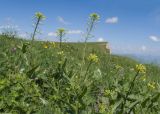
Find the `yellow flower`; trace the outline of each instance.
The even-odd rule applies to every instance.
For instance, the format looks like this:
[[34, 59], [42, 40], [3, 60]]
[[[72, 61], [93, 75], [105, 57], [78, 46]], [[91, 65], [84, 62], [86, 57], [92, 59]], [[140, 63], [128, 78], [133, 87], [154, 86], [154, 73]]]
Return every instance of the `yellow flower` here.
[[118, 70], [122, 69], [122, 66], [118, 65], [117, 65], [114, 67]]
[[59, 61], [58, 64], [62, 65], [63, 63], [63, 61]]
[[97, 63], [99, 59], [98, 59], [97, 55], [93, 54], [90, 54], [88, 58], [89, 61]]
[[104, 103], [100, 103], [99, 106], [99, 112], [101, 113], [105, 113], [106, 111], [106, 105]]
[[55, 42], [51, 42], [52, 47], [56, 48], [54, 47], [56, 47], [56, 43]]
[[35, 15], [36, 18], [39, 19], [45, 19], [46, 17], [40, 12], [36, 12]]
[[43, 46], [45, 49], [48, 48], [48, 45], [44, 44]]
[[152, 82], [147, 84], [150, 89], [155, 89], [156, 87], [156, 86], [155, 82]]
[[146, 81], [146, 75], [145, 75], [141, 77], [142, 82], [143, 81]]
[[134, 71], [135, 69], [134, 68], [130, 68], [130, 71]]
[[96, 13], [92, 13], [91, 15], [90, 13], [90, 18], [94, 21], [98, 21], [100, 18], [100, 16]]
[[106, 96], [110, 96], [111, 94], [111, 90], [107, 89], [104, 91], [104, 95]]
[[137, 64], [135, 70], [140, 73], [146, 73], [146, 67], [144, 65], [140, 64], [138, 66]]
[[61, 51], [56, 54], [60, 55], [63, 55], [64, 53], [65, 52]]

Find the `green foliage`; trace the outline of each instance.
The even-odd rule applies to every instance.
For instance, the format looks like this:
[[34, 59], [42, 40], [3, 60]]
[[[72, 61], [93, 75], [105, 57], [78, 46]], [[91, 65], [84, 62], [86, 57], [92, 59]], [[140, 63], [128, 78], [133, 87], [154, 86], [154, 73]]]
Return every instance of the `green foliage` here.
[[[76, 51], [82, 44], [63, 44], [63, 53], [56, 42], [53, 47], [53, 43], [43, 42], [33, 42], [29, 45], [32, 42], [19, 39], [9, 39], [1, 36], [1, 42], [6, 45], [1, 45], [0, 51], [1, 51], [0, 68], [0, 91], [1, 95], [0, 100], [0, 112], [3, 113], [52, 113], [52, 112], [60, 114], [62, 113], [75, 114], [87, 113], [91, 114], [96, 113], [104, 113], [109, 114], [116, 113], [120, 114], [129, 113], [157, 113], [160, 111], [159, 107], [160, 103], [159, 97], [160, 93], [159, 79], [157, 77], [160, 72], [158, 67], [150, 65], [146, 65], [146, 74], [140, 74], [142, 73], [136, 75], [137, 71], [134, 67], [138, 64], [136, 61], [123, 57], [116, 56], [103, 52], [101, 52], [97, 46], [93, 56], [91, 56], [93, 51], [91, 47], [87, 48], [85, 62], [86, 64], [81, 65], [82, 58], [80, 57], [82, 50]], [[135, 76], [134, 87], [132, 83]], [[49, 47], [44, 48], [44, 44]], [[94, 58], [96, 62], [92, 62]], [[94, 44], [93, 47], [97, 45], [99, 44]], [[98, 63], [97, 63], [97, 56], [98, 58]]]
[[[30, 41], [19, 39], [12, 39], [4, 36], [0, 36], [0, 102], [0, 113], [27, 114], [156, 114], [160, 113], [160, 87], [159, 80], [160, 71], [159, 67], [152, 65], [143, 65], [129, 58], [109, 54], [108, 51], [101, 47], [101, 44], [97, 43], [64, 43], [62, 47], [58, 47], [59, 43], [36, 41]], [[92, 14], [91, 16], [94, 21], [99, 19], [99, 16]], [[85, 56], [83, 56], [84, 52], [83, 48], [85, 48]], [[90, 30], [89, 34], [91, 34]]]

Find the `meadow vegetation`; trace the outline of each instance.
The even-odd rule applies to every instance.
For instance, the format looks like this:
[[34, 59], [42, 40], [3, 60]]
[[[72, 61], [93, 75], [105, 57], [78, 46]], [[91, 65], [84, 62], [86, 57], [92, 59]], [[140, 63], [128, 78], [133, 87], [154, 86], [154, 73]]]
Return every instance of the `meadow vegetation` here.
[[[156, 114], [160, 113], [160, 81], [159, 77], [160, 73], [160, 68], [156, 66], [147, 64], [141, 64], [132, 59], [115, 55], [111, 55], [108, 51], [100, 48], [98, 43], [93, 44], [87, 43], [92, 36], [92, 32], [96, 24], [100, 18], [97, 14], [94, 13], [89, 16], [88, 26], [86, 31], [84, 43], [62, 43], [65, 33], [66, 35], [65, 29], [58, 29], [57, 32], [60, 42], [36, 41], [35, 37], [38, 25], [35, 28], [33, 33], [32, 40], [19, 39], [1, 35], [0, 38], [0, 107], [0, 113], [27, 114]], [[40, 14], [43, 17], [41, 13], [37, 14], [36, 20]]]

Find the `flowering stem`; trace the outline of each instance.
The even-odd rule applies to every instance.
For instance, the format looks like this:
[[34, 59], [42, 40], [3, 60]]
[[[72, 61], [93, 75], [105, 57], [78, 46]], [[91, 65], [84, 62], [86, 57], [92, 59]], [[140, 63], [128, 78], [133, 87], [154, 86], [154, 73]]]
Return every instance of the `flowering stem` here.
[[62, 46], [62, 36], [60, 36], [60, 49]]
[[122, 108], [122, 113], [124, 109], [124, 107], [125, 105], [129, 95], [131, 92], [134, 86], [134, 81], [135, 83], [136, 78], [139, 74], [139, 71], [137, 71], [137, 72], [130, 84], [129, 90], [128, 91], [124, 99], [124, 102]]
[[65, 36], [66, 32], [64, 28], [59, 28], [56, 33], [57, 33], [57, 37], [59, 38], [59, 46], [61, 49], [62, 45], [62, 41], [64, 36]]
[[84, 60], [86, 53], [87, 41], [89, 38], [89, 36], [92, 30], [94, 25], [94, 21], [91, 21], [89, 28], [87, 30], [87, 34], [85, 38], [85, 43], [84, 41], [85, 44], [83, 54], [83, 59], [82, 57], [83, 63], [82, 61], [83, 65], [85, 63]]
[[92, 61], [90, 61], [86, 70], [84, 77], [84, 82], [86, 80], [87, 76], [87, 74], [92, 63]]
[[34, 41], [34, 40], [38, 26], [41, 18], [39, 17], [36, 24], [32, 38], [32, 41]]
[[138, 70], [132, 81], [130, 85], [130, 87], [127, 93], [126, 98], [127, 98], [129, 94], [130, 94], [134, 86], [134, 81], [135, 83], [136, 78], [139, 74], [139, 71]]

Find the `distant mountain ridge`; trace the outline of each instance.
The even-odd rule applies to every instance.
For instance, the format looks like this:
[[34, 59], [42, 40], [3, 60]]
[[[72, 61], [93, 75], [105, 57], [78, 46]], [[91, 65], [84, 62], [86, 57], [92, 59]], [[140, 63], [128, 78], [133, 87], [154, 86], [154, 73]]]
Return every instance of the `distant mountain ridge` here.
[[138, 61], [139, 62], [149, 64], [155, 64], [160, 66], [160, 54], [159, 56], [157, 55], [149, 55], [135, 54], [125, 54], [122, 56], [126, 56], [134, 59]]

